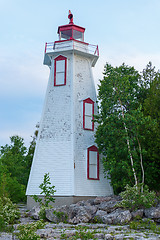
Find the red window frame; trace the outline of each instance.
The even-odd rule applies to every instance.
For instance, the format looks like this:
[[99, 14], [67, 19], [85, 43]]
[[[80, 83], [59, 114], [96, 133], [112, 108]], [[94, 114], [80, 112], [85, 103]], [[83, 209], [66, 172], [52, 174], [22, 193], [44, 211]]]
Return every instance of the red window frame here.
[[[99, 155], [98, 148], [94, 145], [90, 147], [87, 149], [87, 179], [92, 180], [99, 180]], [[92, 151], [97, 153], [97, 177], [95, 178], [90, 177], [89, 174], [90, 167], [91, 163], [90, 165], [89, 152]]]
[[[94, 120], [93, 122], [94, 118], [94, 101], [89, 98], [88, 98], [84, 100], [83, 101], [83, 129], [87, 130], [94, 131]], [[92, 104], [92, 128], [87, 128], [85, 125], [85, 115], [86, 117], [85, 112], [85, 104], [87, 103]]]
[[[60, 55], [54, 59], [54, 86], [62, 86], [66, 85], [66, 81], [67, 69], [67, 58], [61, 55]], [[57, 61], [62, 61], [60, 60], [65, 60], [65, 66], [64, 79], [64, 83], [62, 84], [57, 84], [56, 81], [56, 65]]]

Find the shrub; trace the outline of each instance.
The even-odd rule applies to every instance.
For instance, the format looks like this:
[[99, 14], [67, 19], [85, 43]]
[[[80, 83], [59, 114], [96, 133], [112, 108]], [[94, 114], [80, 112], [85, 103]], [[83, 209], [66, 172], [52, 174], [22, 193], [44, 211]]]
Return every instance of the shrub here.
[[34, 200], [40, 204], [40, 207], [49, 207], [49, 203], [52, 202], [54, 203], [55, 202], [55, 198], [54, 200], [53, 196], [56, 191], [55, 189], [54, 191], [55, 186], [50, 186], [51, 184], [50, 180], [49, 173], [46, 173], [44, 176], [43, 183], [41, 183], [39, 187], [42, 191], [40, 194], [42, 194], [44, 197], [44, 201], [43, 203], [43, 199], [39, 197], [36, 195], [34, 195], [32, 196]]
[[51, 205], [47, 206], [49, 207], [41, 206], [39, 213], [39, 218], [42, 220], [47, 220], [46, 217], [46, 211], [47, 209], [51, 209], [53, 207]]
[[130, 229], [138, 230], [142, 230], [147, 229], [151, 230], [155, 233], [159, 234], [160, 232], [160, 226], [157, 226], [155, 222], [152, 221], [154, 220], [148, 219], [145, 219], [141, 220], [137, 220], [139, 221], [133, 220], [135, 221], [130, 222], [129, 227], [130, 225]]
[[77, 231], [76, 230], [74, 237], [73, 235], [72, 240], [81, 239], [85, 240], [92, 239], [96, 240], [96, 238], [94, 238], [94, 235], [98, 232], [95, 230], [91, 231], [90, 232], [86, 226], [78, 226]]
[[63, 232], [62, 231], [60, 239], [67, 239], [76, 240], [81, 239], [86, 240], [91, 239], [95, 240], [98, 239], [94, 237], [96, 233], [99, 233], [95, 230], [91, 231], [90, 232], [87, 226], [77, 226], [74, 228], [78, 231], [74, 231], [76, 232], [72, 235], [72, 237], [67, 236], [67, 234], [66, 234], [64, 229]]
[[57, 217], [57, 221], [60, 222], [62, 222], [67, 223], [68, 217], [66, 214], [66, 213], [59, 211], [53, 211], [53, 214]]
[[145, 191], [141, 192], [141, 184], [140, 184], [137, 186], [130, 187], [129, 185], [126, 186], [126, 190], [124, 192], [120, 193], [121, 198], [122, 196], [122, 200], [121, 202], [117, 204], [117, 206], [131, 209], [132, 210], [136, 210], [140, 208], [149, 208], [153, 206], [155, 202], [156, 196], [155, 192], [149, 190], [147, 186], [144, 186], [144, 190]]
[[40, 219], [39, 221], [32, 223], [31, 223], [20, 225], [16, 228], [20, 231], [19, 232], [15, 234], [17, 235], [18, 239], [23, 240], [39, 240], [41, 239], [40, 236], [35, 233], [37, 230], [38, 229], [43, 229], [45, 225], [45, 223], [43, 223]]
[[15, 223], [16, 220], [20, 217], [20, 213], [15, 203], [14, 205], [11, 200], [9, 198], [5, 197], [0, 197], [0, 229], [1, 231], [5, 229], [6, 229], [6, 228], [8, 224], [12, 224]]

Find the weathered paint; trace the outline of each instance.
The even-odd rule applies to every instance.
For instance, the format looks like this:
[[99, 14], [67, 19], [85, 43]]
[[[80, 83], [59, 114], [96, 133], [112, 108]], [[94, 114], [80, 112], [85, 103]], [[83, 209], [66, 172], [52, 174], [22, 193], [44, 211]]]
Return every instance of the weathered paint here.
[[[98, 110], [96, 100], [96, 92], [92, 72], [93, 61], [97, 62], [97, 57], [88, 53], [84, 49], [76, 51], [72, 48], [67, 51], [65, 47], [65, 42], [64, 45], [64, 49], [59, 50], [57, 49], [52, 52], [48, 53], [48, 64], [50, 67], [50, 74], [40, 126], [36, 148], [26, 193], [29, 196], [34, 194], [39, 195], [40, 193], [39, 185], [42, 183], [44, 174], [49, 172], [52, 185], [55, 185], [56, 192], [54, 196], [100, 196], [109, 195], [113, 193], [111, 186], [107, 178], [104, 178], [102, 163], [100, 159], [99, 170], [99, 178], [96, 180], [87, 179], [87, 149], [91, 146], [95, 145], [95, 141], [94, 137], [95, 131], [85, 130], [83, 127], [83, 100], [90, 98], [94, 103], [94, 113], [96, 114]], [[60, 86], [54, 86], [54, 59], [60, 55], [66, 57], [67, 59], [66, 85]], [[97, 128], [95, 123], [94, 130]]]

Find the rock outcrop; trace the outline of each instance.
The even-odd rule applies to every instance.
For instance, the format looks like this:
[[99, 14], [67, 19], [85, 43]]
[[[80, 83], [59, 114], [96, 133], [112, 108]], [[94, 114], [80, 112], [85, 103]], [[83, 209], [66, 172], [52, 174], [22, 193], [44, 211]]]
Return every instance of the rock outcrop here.
[[[51, 222], [56, 223], [63, 222], [67, 222], [71, 224], [88, 223], [95, 223], [100, 222], [98, 223], [113, 224], [122, 224], [127, 223], [136, 218], [149, 218], [159, 223], [160, 221], [160, 205], [155, 206], [157, 207], [152, 207], [148, 209], [139, 209], [135, 211], [126, 210], [117, 206], [117, 204], [121, 201], [120, 197], [115, 196], [111, 197], [98, 197], [94, 199], [90, 199], [86, 201], [81, 201], [75, 204], [71, 204], [69, 207], [65, 206], [60, 207], [56, 207], [46, 210], [46, 218]], [[29, 213], [34, 219], [38, 219], [38, 214], [39, 208], [33, 208]]]

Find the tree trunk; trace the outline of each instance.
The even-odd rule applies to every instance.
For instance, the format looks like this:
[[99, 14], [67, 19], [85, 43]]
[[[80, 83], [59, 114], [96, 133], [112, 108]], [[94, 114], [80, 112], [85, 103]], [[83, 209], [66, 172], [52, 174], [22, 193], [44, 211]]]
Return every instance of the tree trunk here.
[[[136, 189], [138, 184], [136, 173], [133, 164], [134, 166], [133, 159], [130, 147], [130, 143], [128, 134], [128, 130], [124, 121], [123, 121], [124, 127], [126, 134], [127, 138], [127, 142], [128, 150], [130, 158], [132, 169], [135, 181]], [[124, 120], [124, 113], [121, 100], [119, 99], [119, 100], [121, 107], [122, 113], [122, 117]]]
[[143, 193], [144, 177], [144, 174], [143, 161], [141, 147], [141, 145], [139, 141], [138, 136], [137, 137], [138, 145], [139, 145], [140, 159], [141, 166], [142, 174], [142, 181], [141, 192]]

